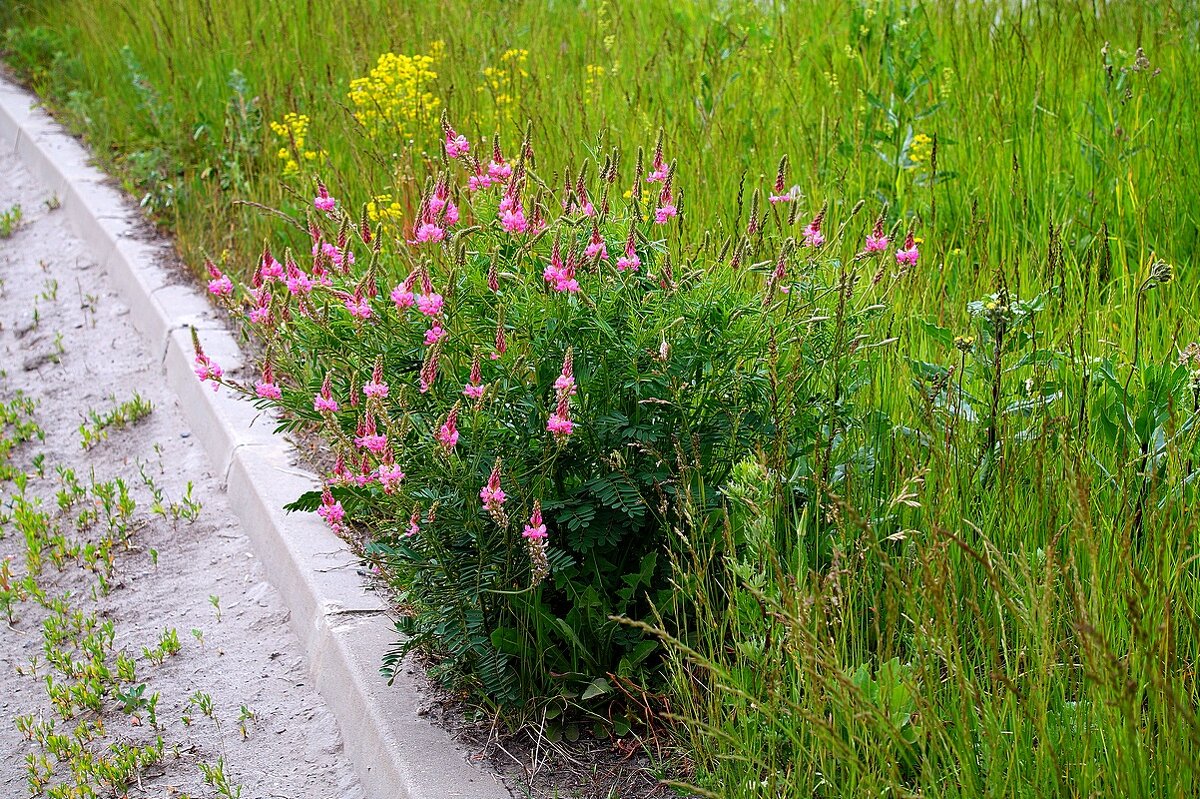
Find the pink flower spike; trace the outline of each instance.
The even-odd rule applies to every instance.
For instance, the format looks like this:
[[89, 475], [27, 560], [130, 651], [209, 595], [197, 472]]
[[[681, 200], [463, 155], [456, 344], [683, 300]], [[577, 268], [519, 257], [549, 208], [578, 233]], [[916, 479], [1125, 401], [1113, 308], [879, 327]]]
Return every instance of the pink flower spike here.
[[256, 396], [260, 398], [267, 399], [278, 400], [282, 398], [281, 390], [274, 380], [273, 369], [270, 360], [264, 362], [262, 373], [262, 379], [256, 382], [255, 387]]
[[443, 309], [444, 305], [444, 299], [440, 294], [432, 293], [427, 293], [416, 296], [416, 304], [420, 312], [426, 316], [432, 318], [439, 316]]
[[464, 135], [458, 134], [451, 128], [447, 128], [445, 135], [445, 149], [448, 158], [455, 159], [467, 154], [470, 148], [469, 142]]
[[343, 300], [344, 305], [353, 317], [363, 320], [371, 318], [373, 314], [368, 298], [352, 295], [347, 295]]
[[205, 264], [212, 279], [208, 282], [208, 292], [216, 296], [228, 296], [232, 294], [234, 290], [234, 286], [231, 279], [226, 275], [210, 260]]
[[574, 422], [570, 419], [569, 400], [569, 394], [560, 394], [555, 412], [548, 418], [547, 430], [552, 433], [555, 439], [561, 443], [574, 432]]
[[414, 508], [414, 510], [410, 518], [408, 526], [405, 535], [409, 537], [417, 535], [420, 531], [420, 511]]
[[919, 251], [912, 231], [910, 230], [907, 235], [904, 244], [904, 248], [897, 251], [896, 256], [897, 263], [901, 265], [916, 266], [919, 256]]
[[563, 364], [559, 375], [556, 379], [554, 385], [557, 397], [570, 396], [576, 394], [576, 387], [575, 380], [573, 376], [573, 350], [569, 347], [565, 354]]
[[540, 500], [535, 501], [533, 511], [528, 524], [524, 526], [523, 537], [533, 540], [545, 539], [547, 536], [547, 528], [543, 521], [540, 504]]
[[605, 242], [601, 236], [597, 227], [593, 227], [592, 237], [590, 242], [585, 249], [585, 257], [590, 260], [598, 257], [601, 260], [608, 260], [608, 255]]
[[437, 342], [447, 337], [448, 333], [435, 321], [432, 326], [425, 332], [424, 342], [426, 346], [431, 346]]
[[264, 253], [261, 268], [261, 275], [264, 280], [282, 279], [284, 275], [284, 267], [280, 262], [274, 259], [269, 252]]
[[561, 441], [573, 434], [574, 428], [574, 423], [570, 420], [569, 415], [565, 416], [556, 412], [550, 416], [548, 421], [547, 430], [553, 434], [555, 438]]
[[825, 238], [821, 230], [821, 227], [825, 213], [824, 207], [803, 230], [804, 242], [804, 246], [815, 248], [820, 247], [825, 242]]
[[415, 303], [415, 294], [402, 284], [396, 286], [392, 291], [390, 295], [393, 302], [396, 306], [397, 310], [401, 310], [412, 307]]
[[194, 367], [194, 372], [201, 381], [212, 381], [214, 391], [218, 390], [223, 371], [221, 367], [204, 353], [193, 327], [193, 341], [195, 354]]
[[507, 499], [505, 492], [501, 488], [500, 482], [501, 460], [498, 458], [486, 483], [480, 492], [480, 497], [485, 509], [490, 513], [494, 513], [500, 509]]
[[407, 241], [411, 245], [416, 245], [429, 242], [437, 243], [444, 240], [446, 234], [444, 229], [432, 222], [424, 222], [416, 229], [414, 239]]
[[459, 439], [459, 434], [456, 424], [457, 420], [458, 406], [456, 405], [449, 413], [445, 421], [440, 427], [436, 437], [439, 444], [448, 452], [454, 449]]
[[388, 442], [386, 435], [377, 433], [367, 435], [357, 436], [354, 440], [355, 445], [374, 454], [380, 454], [386, 449]]
[[473, 360], [471, 371], [468, 384], [464, 386], [463, 391], [464, 396], [477, 400], [481, 399], [485, 391], [485, 387], [481, 381], [481, 371], [479, 358], [477, 354]]
[[322, 492], [322, 502], [317, 514], [322, 517], [334, 530], [340, 530], [342, 522], [345, 516], [345, 511], [340, 501], [335, 501], [330, 489], [327, 485]]
[[325, 185], [320, 181], [318, 181], [318, 194], [314, 199], [314, 207], [320, 210], [328, 212], [333, 210], [336, 205], [336, 200], [330, 196]]
[[377, 473], [377, 477], [380, 484], [387, 493], [392, 493], [395, 489], [406, 477], [406, 475], [398, 464], [381, 464], [378, 468]]
[[877, 219], [874, 225], [872, 232], [868, 234], [865, 241], [864, 250], [865, 253], [873, 253], [885, 251], [889, 245], [889, 241], [884, 232], [884, 216], [881, 214]]
[[520, 205], [516, 205], [510, 210], [505, 210], [501, 211], [499, 216], [502, 227], [508, 232], [514, 235], [519, 235], [525, 233], [529, 230], [529, 224]]
[[338, 402], [332, 397], [331, 388], [331, 374], [327, 373], [325, 377], [320, 391], [314, 398], [314, 410], [319, 413], [336, 413], [339, 409]]

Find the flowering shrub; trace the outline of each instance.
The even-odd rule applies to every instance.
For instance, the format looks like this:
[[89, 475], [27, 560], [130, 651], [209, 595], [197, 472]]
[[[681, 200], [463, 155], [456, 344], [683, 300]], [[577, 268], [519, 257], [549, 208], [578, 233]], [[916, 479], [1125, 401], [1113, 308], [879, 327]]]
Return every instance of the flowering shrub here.
[[578, 692], [606, 674], [639, 677], [657, 644], [611, 617], [649, 618], [656, 609], [687, 609], [671, 591], [667, 553], [694, 514], [712, 515], [734, 464], [768, 450], [784, 484], [799, 493], [850, 478], [855, 462], [841, 451], [848, 397], [864, 378], [853, 357], [887, 287], [917, 261], [916, 245], [897, 253], [881, 220], [848, 237], [833, 233], [825, 209], [806, 220], [797, 243], [798, 209], [791, 196], [763, 209], [755, 191], [746, 232], [719, 244], [709, 233], [690, 247], [683, 237], [677, 173], [658, 146], [648, 164], [637, 158], [629, 201], [618, 201], [619, 153], [613, 151], [595, 174], [584, 168], [555, 196], [538, 175], [529, 140], [507, 159], [498, 142], [483, 158], [443, 119], [446, 159], [428, 181], [401, 239], [390, 242], [319, 182], [310, 215], [311, 250], [300, 254], [265, 251], [249, 285], [238, 287], [211, 265], [213, 295], [243, 312], [266, 349], [259, 379], [252, 386], [231, 382], [197, 345], [197, 374], [283, 410], [286, 426], [319, 432], [335, 458], [324, 489], [304, 500], [336, 530], [363, 529], [374, 557], [411, 610], [396, 657], [420, 644], [445, 655], [444, 668], [501, 702], [558, 691]]

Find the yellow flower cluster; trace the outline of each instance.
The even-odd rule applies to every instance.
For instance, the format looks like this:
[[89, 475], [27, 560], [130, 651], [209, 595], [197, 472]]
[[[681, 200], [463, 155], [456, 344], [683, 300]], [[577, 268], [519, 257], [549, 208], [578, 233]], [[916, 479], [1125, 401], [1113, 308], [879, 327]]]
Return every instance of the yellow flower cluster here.
[[586, 73], [584, 95], [585, 102], [589, 104], [598, 99], [603, 85], [603, 80], [606, 76], [607, 72], [604, 66], [592, 64], [586, 65]]
[[509, 49], [500, 55], [500, 67], [488, 67], [483, 70], [485, 82], [477, 91], [490, 90], [497, 110], [497, 114], [511, 118], [514, 106], [519, 100], [521, 83], [522, 79], [528, 78], [529, 74], [524, 65], [528, 61], [529, 51], [525, 49]]
[[912, 140], [909, 149], [908, 157], [914, 166], [922, 165], [928, 162], [930, 158], [932, 150], [932, 138], [923, 133], [917, 133]]
[[348, 97], [353, 106], [353, 115], [366, 129], [371, 138], [382, 134], [398, 135], [402, 139], [412, 138], [419, 130], [436, 122], [440, 101], [428, 90], [438, 75], [432, 68], [444, 54], [444, 44], [441, 40], [431, 43], [428, 54], [411, 56], [388, 52], [379, 56], [376, 66], [365, 76], [351, 81]]
[[286, 114], [281, 121], [270, 121], [270, 127], [274, 134], [281, 140], [283, 145], [277, 152], [277, 157], [284, 162], [284, 176], [295, 176], [300, 172], [300, 161], [315, 161], [325, 157], [325, 151], [306, 148], [306, 140], [310, 120], [308, 116], [291, 112]]
[[393, 199], [392, 195], [388, 194], [374, 196], [367, 204], [367, 213], [371, 222], [378, 223], [381, 219], [390, 222], [395, 222], [401, 219], [403, 211], [401, 205]]

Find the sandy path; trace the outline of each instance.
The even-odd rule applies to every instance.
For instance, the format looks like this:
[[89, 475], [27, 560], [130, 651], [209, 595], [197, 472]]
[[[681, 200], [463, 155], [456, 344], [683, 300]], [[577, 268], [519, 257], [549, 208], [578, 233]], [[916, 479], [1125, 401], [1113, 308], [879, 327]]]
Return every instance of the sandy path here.
[[[46, 477], [29, 488], [54, 507], [54, 465], [71, 466], [83, 481], [124, 478], [138, 502], [137, 518], [145, 522], [134, 535], [132, 551], [119, 554], [110, 594], [91, 599], [96, 577], [74, 566], [46, 578], [56, 592], [71, 592], [75, 604], [115, 623], [116, 645], [137, 659], [138, 678], [161, 695], [157, 713], [168, 746], [165, 763], [151, 767], [142, 787], [131, 790], [130, 796], [213, 796], [213, 789], [203, 784], [198, 764], [224, 758], [226, 775], [243, 788], [242, 799], [359, 797], [363, 794], [342, 749], [335, 722], [311, 685], [281, 599], [270, 586], [203, 455], [164, 382], [155, 356], [145, 350], [109, 280], [69, 230], [64, 217], [44, 204], [49, 197], [11, 153], [0, 154], [0, 212], [19, 202], [26, 220], [10, 239], [0, 239], [0, 379], [0, 401], [23, 391], [40, 403], [34, 417], [46, 432], [46, 444], [28, 443], [15, 460], [27, 469], [35, 453], [46, 452]], [[17, 731], [13, 720], [22, 713], [50, 717], [45, 685], [41, 622], [47, 613], [26, 601], [14, 626], [0, 619], [0, 797], [27, 796], [25, 757], [40, 751]], [[136, 392], [153, 403], [153, 414], [131, 427], [112, 431], [107, 441], [84, 452], [77, 429], [89, 410], [107, 411]], [[179, 502], [190, 480], [203, 510], [192, 524], [150, 513], [151, 493], [143, 486], [142, 469], [165, 491], [165, 500]], [[149, 732], [114, 707], [103, 716], [108, 739], [145, 741]], [[142, 647], [155, 645], [163, 629], [175, 629], [183, 650], [157, 667], [142, 656]], [[0, 559], [11, 555], [15, 572], [22, 572], [24, 542], [10, 525], [0, 524]], [[221, 729], [203, 716], [184, 726], [183, 715], [201, 716], [186, 703], [198, 691], [212, 695]], [[237, 721], [243, 704], [255, 714], [244, 740]], [[16, 673], [37, 656], [41, 661], [37, 678]], [[8, 497], [12, 485], [0, 485], [0, 497]], [[209, 598], [219, 597], [221, 620]], [[202, 644], [191, 631], [202, 631]]]

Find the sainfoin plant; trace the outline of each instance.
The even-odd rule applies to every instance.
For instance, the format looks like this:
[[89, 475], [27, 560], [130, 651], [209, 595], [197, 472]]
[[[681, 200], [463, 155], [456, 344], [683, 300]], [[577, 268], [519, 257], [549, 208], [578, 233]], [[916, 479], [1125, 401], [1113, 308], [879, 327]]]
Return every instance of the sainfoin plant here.
[[785, 483], [800, 473], [827, 487], [850, 477], [855, 461], [844, 453], [848, 403], [873, 342], [868, 326], [883, 310], [882, 299], [916, 259], [916, 244], [903, 254], [862, 247], [873, 221], [856, 216], [861, 206], [813, 208], [802, 219], [797, 196], [766, 205], [753, 190], [748, 228], [731, 233], [683, 231], [685, 202], [676, 167], [665, 160], [661, 140], [649, 159], [640, 151], [623, 172], [619, 150], [608, 151], [597, 166], [547, 173], [538, 169], [528, 136], [507, 161], [498, 144], [487, 154], [445, 123], [444, 157], [433, 163], [401, 233], [390, 239], [326, 185], [317, 181], [305, 252], [265, 249], [249, 283], [232, 290], [213, 266], [214, 296], [241, 314], [264, 352], [259, 375], [245, 383], [234, 381], [197, 348], [197, 372], [280, 412], [282, 428], [319, 435], [331, 453], [325, 487], [299, 501], [342, 533], [354, 532], [409, 612], [399, 626], [404, 635], [386, 667], [418, 645], [439, 656], [437, 669], [503, 704], [554, 694], [591, 700], [622, 679], [644, 684], [659, 643], [616, 618], [647, 619], [688, 613], [687, 602], [672, 591], [671, 551], [699, 516], [720, 516], [721, 490], [737, 463], [763, 454]]

